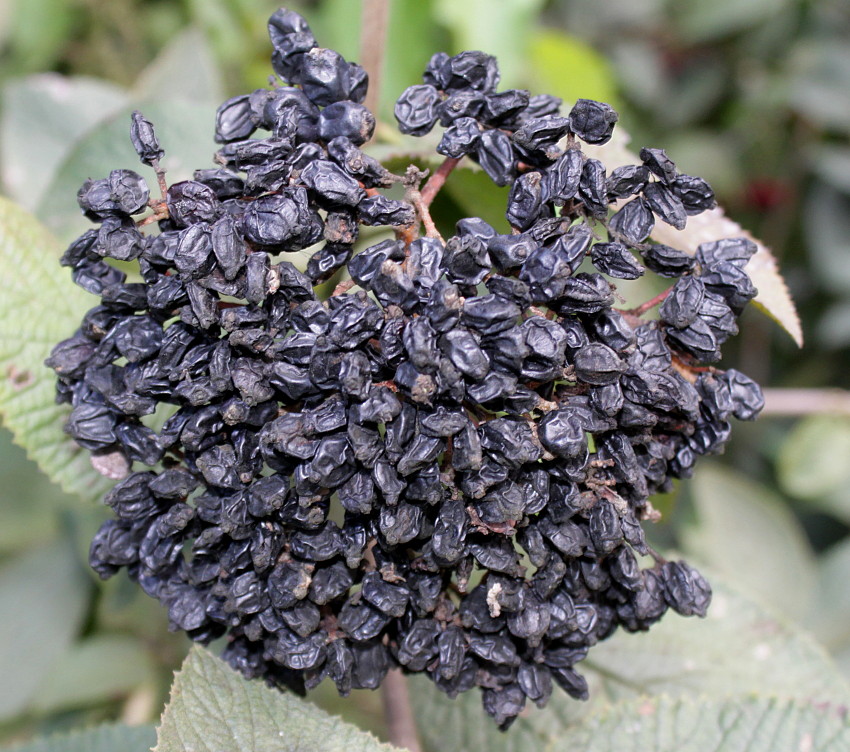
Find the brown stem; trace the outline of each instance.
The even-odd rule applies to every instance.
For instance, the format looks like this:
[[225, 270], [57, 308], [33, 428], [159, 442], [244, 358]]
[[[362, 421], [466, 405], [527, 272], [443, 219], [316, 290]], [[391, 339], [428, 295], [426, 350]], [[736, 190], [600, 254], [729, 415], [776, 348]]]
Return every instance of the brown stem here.
[[158, 160], [154, 159], [150, 163], [155, 172], [161, 194], [162, 200], [164, 203], [166, 200], [168, 187], [166, 180], [166, 170], [162, 168]]
[[431, 216], [427, 205], [424, 201], [420, 192], [415, 189], [409, 189], [407, 195], [408, 200], [412, 203], [415, 208], [420, 219], [424, 225], [427, 237], [437, 238], [442, 242], [444, 242]]
[[671, 287], [642, 304], [628, 311], [627, 312], [635, 316], [639, 316], [647, 311], [663, 302], [668, 296], [673, 288]]
[[164, 201], [153, 201], [148, 204], [155, 210], [152, 214], [136, 222], [136, 227], [142, 227], [167, 218], [170, 216], [166, 205]]
[[340, 282], [334, 289], [330, 296], [335, 296], [342, 295], [355, 286], [356, 282], [350, 278]]
[[[418, 238], [418, 225], [415, 223], [408, 226], [403, 226], [395, 229], [397, 239], [401, 240], [405, 248], [406, 256], [408, 252], [410, 244]], [[407, 259], [405, 257], [405, 265]]]
[[361, 27], [361, 62], [369, 77], [369, 86], [364, 104], [377, 118], [380, 96], [381, 81], [390, 9], [390, 0], [364, 0], [362, 8]]
[[387, 725], [390, 742], [395, 745], [411, 752], [421, 752], [422, 748], [419, 741], [405, 676], [397, 669], [392, 669], [387, 675], [382, 684], [382, 693], [385, 717]]
[[781, 388], [767, 388], [763, 390], [765, 401], [765, 406], [761, 414], [767, 416], [802, 416], [814, 414], [828, 414], [846, 417], [850, 417], [850, 391], [834, 388], [813, 389]]
[[429, 179], [424, 187], [421, 191], [421, 197], [423, 204], [428, 208], [444, 184], [447, 178], [463, 158], [455, 158], [447, 157], [441, 165]]

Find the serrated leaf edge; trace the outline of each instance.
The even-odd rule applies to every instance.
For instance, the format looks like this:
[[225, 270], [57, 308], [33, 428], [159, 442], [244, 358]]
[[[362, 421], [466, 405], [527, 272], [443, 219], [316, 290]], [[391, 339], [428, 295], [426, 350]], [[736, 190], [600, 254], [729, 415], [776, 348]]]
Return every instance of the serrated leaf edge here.
[[[174, 674], [174, 678], [171, 686], [169, 699], [165, 706], [159, 724], [156, 729], [157, 737], [157, 743], [151, 752], [169, 752], [161, 746], [160, 734], [165, 716], [172, 710], [174, 703], [183, 693], [183, 687], [177, 683], [184, 676], [188, 676], [189, 664], [197, 655], [199, 661], [213, 660], [223, 672], [228, 673], [241, 682], [257, 682], [263, 690], [270, 692], [278, 691], [268, 687], [257, 680], [248, 680], [233, 669], [211, 651], [205, 647], [195, 644], [191, 648], [181, 667]], [[290, 701], [308, 706], [310, 711], [325, 716], [343, 726], [348, 726], [374, 743], [377, 749], [389, 752], [409, 752], [404, 748], [398, 747], [381, 741], [370, 731], [357, 727], [338, 716], [327, 712], [318, 706], [288, 692], [280, 692]], [[249, 752], [249, 750], [234, 750], [231, 752]]]

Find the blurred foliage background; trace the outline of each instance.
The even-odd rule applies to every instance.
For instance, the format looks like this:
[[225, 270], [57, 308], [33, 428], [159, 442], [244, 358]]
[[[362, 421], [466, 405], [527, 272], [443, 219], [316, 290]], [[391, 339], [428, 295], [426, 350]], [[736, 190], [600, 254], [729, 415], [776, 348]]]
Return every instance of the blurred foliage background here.
[[[770, 387], [850, 388], [850, 5], [845, 0], [499, 0], [393, 0], [381, 90], [381, 117], [390, 124], [394, 97], [418, 79], [432, 52], [480, 48], [499, 57], [503, 86], [608, 101], [617, 108], [634, 147], [663, 146], [684, 172], [708, 178], [728, 213], [773, 249], [800, 310], [807, 344], [801, 350], [766, 316], [749, 310], [725, 360]], [[127, 138], [128, 111], [139, 107], [157, 126], [173, 179], [211, 162], [213, 111], [224, 98], [266, 85], [269, 68], [265, 21], [278, 4], [267, 0], [5, 0], [0, 3], [0, 185], [3, 193], [36, 213], [64, 242], [87, 228], [74, 199], [81, 180], [136, 163]], [[5, 431], [0, 434], [0, 743], [109, 718], [146, 723], [159, 717], [173, 672], [188, 648], [185, 639], [169, 633], [161, 610], [122, 576], [100, 584], [85, 565], [88, 540], [106, 513], [63, 494], [35, 469]], [[833, 408], [796, 418], [768, 412], [756, 425], [737, 425], [725, 457], [705, 461], [694, 480], [655, 504], [665, 513], [653, 536], [665, 548], [678, 548], [813, 632], [850, 676], [850, 414]], [[308, 18], [320, 42], [358, 61], [361, 1], [317, 0], [290, 4]], [[460, 211], [486, 212], [488, 205], [471, 173], [460, 174], [434, 208], [439, 222]], [[360, 725], [382, 732], [378, 699], [368, 693], [344, 704], [328, 695], [321, 700]]]

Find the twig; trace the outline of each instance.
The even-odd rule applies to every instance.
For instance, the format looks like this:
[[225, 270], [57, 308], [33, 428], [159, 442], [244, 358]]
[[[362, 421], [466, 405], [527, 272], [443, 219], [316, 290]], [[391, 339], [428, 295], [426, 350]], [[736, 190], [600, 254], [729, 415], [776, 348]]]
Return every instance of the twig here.
[[429, 179], [421, 192], [422, 203], [428, 208], [432, 202], [450, 174], [460, 162], [462, 158], [453, 158], [447, 157], [441, 165]]
[[387, 675], [382, 684], [382, 692], [385, 716], [390, 742], [395, 745], [413, 752], [421, 752], [421, 746], [418, 737], [405, 676], [397, 669], [392, 669]]
[[166, 171], [160, 167], [157, 161], [155, 171], [158, 183], [158, 186], [162, 195], [162, 200], [166, 202], [167, 198], [168, 188], [166, 180]]
[[166, 202], [162, 200], [151, 199], [148, 203], [148, 206], [153, 209], [153, 213], [135, 223], [137, 227], [142, 227], [167, 218], [169, 217], [169, 213]]
[[349, 278], [342, 281], [336, 286], [331, 294], [331, 297], [341, 295], [345, 293], [349, 290], [354, 287], [356, 283], [354, 279]]
[[407, 198], [414, 206], [420, 219], [424, 225], [427, 237], [433, 238], [437, 238], [442, 242], [444, 242], [431, 216], [427, 205], [424, 201], [421, 193], [417, 190], [412, 188], [407, 191]]
[[846, 417], [850, 417], [850, 391], [834, 388], [815, 389], [779, 388], [767, 388], [763, 390], [765, 401], [765, 406], [761, 414], [767, 416], [803, 416], [813, 414], [828, 414]]
[[154, 169], [157, 179], [159, 189], [160, 189], [162, 201], [165, 202], [167, 198], [167, 194], [168, 188], [166, 178], [166, 171], [160, 164], [159, 159], [154, 159], [150, 161], [150, 166]]
[[369, 85], [365, 101], [365, 105], [377, 118], [380, 96], [382, 69], [386, 44], [386, 38], [389, 19], [390, 5], [389, 0], [364, 0], [362, 8], [361, 27], [361, 63], [369, 76]]

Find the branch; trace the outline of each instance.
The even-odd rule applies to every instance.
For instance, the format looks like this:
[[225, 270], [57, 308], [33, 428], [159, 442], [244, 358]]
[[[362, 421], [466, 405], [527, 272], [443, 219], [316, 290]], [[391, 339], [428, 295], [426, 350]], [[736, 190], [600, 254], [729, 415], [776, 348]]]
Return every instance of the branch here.
[[381, 685], [385, 716], [390, 742], [394, 745], [413, 752], [423, 752], [419, 741], [405, 676], [399, 669], [391, 669]]
[[168, 189], [166, 178], [166, 170], [160, 166], [159, 160], [153, 158], [151, 165], [155, 172], [161, 194], [162, 201], [166, 202]]
[[331, 292], [331, 297], [341, 295], [347, 292], [354, 287], [356, 283], [354, 279], [350, 278], [341, 281], [334, 289], [332, 293]]
[[369, 86], [364, 104], [377, 118], [379, 105], [382, 73], [390, 8], [389, 0], [364, 0], [361, 19], [361, 50], [360, 55], [363, 67], [369, 76]]
[[444, 184], [447, 178], [461, 160], [463, 158], [455, 158], [447, 157], [441, 165], [429, 179], [421, 191], [421, 198], [424, 206], [428, 207]]
[[429, 211], [428, 206], [424, 201], [421, 193], [417, 190], [412, 188], [408, 190], [407, 197], [416, 209], [417, 213], [425, 228], [427, 237], [439, 239], [444, 244], [444, 240], [437, 229]]
[[829, 414], [846, 417], [850, 417], [850, 391], [834, 388], [813, 389], [781, 388], [767, 388], [763, 390], [765, 399], [765, 406], [762, 412], [763, 416], [804, 416], [814, 414]]

